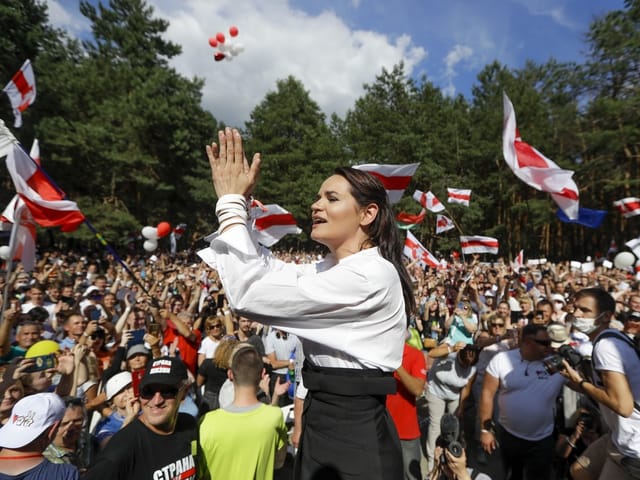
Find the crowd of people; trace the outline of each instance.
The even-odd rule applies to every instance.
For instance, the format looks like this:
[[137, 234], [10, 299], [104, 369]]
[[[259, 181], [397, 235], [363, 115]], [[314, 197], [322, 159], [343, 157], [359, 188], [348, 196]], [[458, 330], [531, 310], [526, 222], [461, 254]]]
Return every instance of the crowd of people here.
[[327, 247], [327, 254], [268, 251], [253, 242], [246, 220], [246, 195], [254, 186], [259, 157], [248, 167], [237, 132], [226, 130], [208, 150], [217, 194], [219, 231], [201, 252], [162, 253], [125, 258], [126, 268], [108, 253], [42, 251], [34, 272], [24, 272], [19, 263], [10, 273], [0, 272], [2, 315], [0, 326], [0, 479], [119, 479], [272, 478], [289, 453], [295, 456], [296, 479], [577, 479], [640, 479], [640, 352], [635, 338], [640, 328], [640, 283], [631, 272], [597, 264], [586, 272], [567, 261], [521, 266], [452, 257], [446, 268], [436, 270], [400, 260], [397, 234], [384, 189], [369, 173], [340, 168], [324, 182], [313, 205], [313, 239]]

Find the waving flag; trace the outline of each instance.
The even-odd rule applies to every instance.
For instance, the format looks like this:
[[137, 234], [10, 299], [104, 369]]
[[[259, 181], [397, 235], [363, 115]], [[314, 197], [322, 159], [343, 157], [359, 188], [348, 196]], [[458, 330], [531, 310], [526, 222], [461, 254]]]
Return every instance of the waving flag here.
[[277, 204], [272, 204], [264, 205], [260, 204], [260, 206], [251, 207], [252, 227], [255, 236], [259, 243], [267, 247], [272, 246], [287, 234], [299, 234], [303, 231], [297, 226], [296, 221], [292, 214]]
[[447, 188], [448, 196], [448, 203], [460, 204], [468, 207], [470, 202], [471, 190], [469, 189], [465, 189]]
[[616, 201], [613, 203], [624, 217], [627, 218], [638, 215], [640, 215], [640, 199], [635, 197], [629, 197]]
[[455, 228], [453, 221], [449, 218], [443, 215], [438, 214], [436, 220], [436, 234], [440, 234]]
[[462, 251], [464, 254], [485, 253], [498, 254], [499, 244], [497, 239], [491, 237], [481, 236], [460, 236], [460, 242]]
[[396, 215], [396, 220], [404, 225], [398, 224], [399, 228], [408, 229], [412, 228], [417, 225], [423, 221], [426, 215], [426, 210], [422, 209], [420, 213], [416, 215], [409, 214], [405, 212], [401, 212]]
[[404, 246], [403, 254], [413, 261], [417, 261], [422, 267], [428, 266], [434, 268], [441, 268], [442, 266], [441, 262], [423, 246], [411, 232], [407, 230], [407, 235]]
[[377, 177], [381, 181], [385, 188], [389, 197], [390, 203], [395, 204], [400, 200], [411, 179], [420, 164], [418, 162], [413, 164], [400, 165], [376, 164], [365, 164], [354, 166], [353, 168], [366, 171]]
[[590, 228], [597, 228], [602, 224], [608, 212], [604, 210], [596, 210], [579, 207], [578, 212], [578, 217], [575, 219], [569, 219], [561, 209], [556, 210], [556, 215], [562, 222], [578, 224]]
[[9, 258], [15, 261], [21, 261], [25, 271], [29, 272], [33, 270], [35, 265], [35, 252], [36, 226], [26, 206], [19, 196], [15, 195], [3, 212], [0, 218], [0, 230], [4, 231], [15, 230], [15, 234], [12, 232], [9, 248]]
[[636, 257], [640, 258], [640, 236], [639, 238], [633, 239], [629, 241], [625, 242], [625, 245], [630, 248]]
[[21, 113], [29, 107], [36, 99], [36, 93], [35, 78], [30, 60], [27, 59], [20, 69], [3, 89], [9, 98], [14, 114], [15, 119], [14, 124], [14, 128], [20, 128], [22, 124], [22, 118]]
[[36, 163], [39, 167], [41, 164], [39, 142], [37, 138], [33, 141], [29, 154], [29, 155]]
[[513, 106], [507, 95], [503, 93], [504, 113], [503, 138], [503, 154], [506, 162], [515, 175], [530, 186], [538, 190], [550, 193], [552, 198], [565, 213], [569, 219], [574, 220], [578, 218], [579, 198], [578, 188], [572, 178], [574, 173], [573, 171], [561, 169], [559, 166], [522, 140], [516, 126], [516, 118]]
[[425, 193], [419, 190], [416, 190], [413, 195], [413, 199], [414, 199], [418, 202], [425, 208], [432, 212], [436, 213], [444, 211], [445, 209], [444, 205], [441, 203], [431, 191]]
[[521, 251], [517, 254], [512, 263], [512, 268], [515, 272], [520, 270], [520, 268], [524, 267], [524, 250], [519, 250]]

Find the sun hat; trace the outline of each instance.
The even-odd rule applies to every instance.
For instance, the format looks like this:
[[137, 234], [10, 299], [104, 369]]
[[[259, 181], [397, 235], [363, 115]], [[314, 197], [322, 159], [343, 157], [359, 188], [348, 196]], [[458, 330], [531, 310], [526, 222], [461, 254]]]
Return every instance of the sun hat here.
[[106, 396], [106, 400], [109, 401], [116, 395], [125, 388], [132, 383], [132, 377], [131, 373], [127, 371], [123, 371], [113, 376], [107, 381], [105, 389]]

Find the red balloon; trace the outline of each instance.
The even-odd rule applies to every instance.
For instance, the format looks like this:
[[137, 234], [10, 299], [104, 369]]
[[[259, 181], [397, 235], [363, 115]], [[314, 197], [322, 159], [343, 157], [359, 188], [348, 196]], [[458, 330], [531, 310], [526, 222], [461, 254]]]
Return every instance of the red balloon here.
[[217, 62], [225, 59], [225, 54], [221, 52], [217, 52], [214, 54], [214, 58]]
[[216, 38], [218, 42], [223, 43], [225, 42], [225, 37], [223, 33], [219, 32], [216, 34]]
[[236, 37], [237, 36], [239, 32], [237, 27], [235, 26], [231, 26], [229, 30], [229, 32], [232, 37]]
[[217, 47], [218, 43], [215, 37], [210, 37], [208, 41], [210, 46], [214, 48]]
[[171, 231], [171, 225], [167, 222], [161, 222], [157, 225], [156, 229], [157, 227], [158, 238], [162, 238], [169, 234]]

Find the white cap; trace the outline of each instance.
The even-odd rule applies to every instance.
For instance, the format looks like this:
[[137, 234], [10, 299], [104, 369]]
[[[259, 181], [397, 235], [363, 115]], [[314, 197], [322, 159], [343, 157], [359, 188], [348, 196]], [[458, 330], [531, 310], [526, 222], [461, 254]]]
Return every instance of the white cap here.
[[554, 301], [559, 301], [565, 304], [566, 304], [566, 300], [563, 295], [558, 293], [555, 293], [551, 295], [551, 300]]
[[107, 381], [105, 389], [106, 397], [107, 401], [110, 401], [113, 397], [130, 384], [132, 383], [132, 378], [131, 373], [127, 371], [124, 371], [117, 374], [112, 377]]
[[0, 448], [7, 448], [14, 449], [24, 447], [30, 443], [56, 422], [63, 418], [65, 411], [65, 403], [56, 393], [39, 393], [24, 397], [15, 404], [8, 421], [0, 430]]

